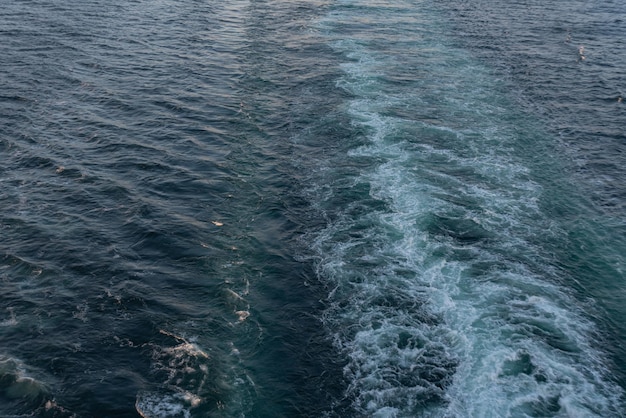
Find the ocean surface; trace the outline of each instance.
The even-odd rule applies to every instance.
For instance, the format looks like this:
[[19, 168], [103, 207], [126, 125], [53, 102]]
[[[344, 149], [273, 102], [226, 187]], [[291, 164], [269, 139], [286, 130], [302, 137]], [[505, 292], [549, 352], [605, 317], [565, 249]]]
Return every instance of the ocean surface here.
[[0, 417], [380, 417], [625, 417], [626, 409], [626, 3], [619, 0], [230, 0], [0, 0]]

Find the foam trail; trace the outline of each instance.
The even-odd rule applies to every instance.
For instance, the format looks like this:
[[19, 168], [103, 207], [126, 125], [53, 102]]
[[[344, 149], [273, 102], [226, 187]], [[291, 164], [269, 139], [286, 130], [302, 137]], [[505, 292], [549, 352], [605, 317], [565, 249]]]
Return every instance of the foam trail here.
[[[345, 106], [357, 132], [362, 132], [364, 145], [353, 147], [335, 178], [332, 169], [324, 171], [322, 181], [332, 189], [311, 188], [312, 200], [318, 200], [320, 209], [329, 211], [329, 225], [312, 239], [320, 279], [330, 287], [330, 307], [323, 319], [348, 359], [344, 372], [349, 385], [346, 395], [358, 415], [386, 417], [433, 416], [619, 416], [623, 402], [623, 391], [609, 380], [605, 356], [593, 341], [598, 332], [581, 304], [561, 283], [571, 279], [553, 265], [544, 243], [561, 239], [567, 233], [540, 208], [545, 189], [529, 169], [531, 159], [523, 145], [536, 140], [516, 128], [519, 123], [533, 124], [509, 110], [509, 104], [494, 89], [489, 73], [460, 51], [442, 43], [439, 30], [425, 19], [412, 23], [403, 11], [411, 5], [400, 3], [395, 9], [387, 5], [347, 1], [322, 23], [335, 47], [350, 60], [343, 65], [345, 74], [337, 85], [355, 97]], [[385, 34], [359, 29], [359, 21], [367, 21], [371, 28], [387, 28]], [[416, 69], [415, 80], [402, 79], [407, 66]], [[409, 30], [405, 24], [420, 23], [421, 34]], [[406, 35], [401, 48], [393, 36], [401, 32]], [[340, 196], [350, 182], [351, 199]], [[422, 71], [430, 74], [430, 80], [416, 77]]]

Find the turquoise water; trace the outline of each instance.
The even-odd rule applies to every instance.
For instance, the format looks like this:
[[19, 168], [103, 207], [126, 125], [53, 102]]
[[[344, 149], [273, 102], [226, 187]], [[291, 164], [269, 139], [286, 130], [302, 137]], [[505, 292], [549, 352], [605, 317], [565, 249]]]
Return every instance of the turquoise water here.
[[42, 0], [7, 3], [0, 18], [3, 90], [0, 96], [0, 277], [4, 310], [0, 312], [0, 416], [289, 417], [501, 417], [624, 416], [626, 382], [624, 257], [626, 253], [623, 70], [626, 59], [621, 33], [626, 10], [617, 2], [572, 2], [336, 1], [214, 2], [210, 1], [56, 2]]

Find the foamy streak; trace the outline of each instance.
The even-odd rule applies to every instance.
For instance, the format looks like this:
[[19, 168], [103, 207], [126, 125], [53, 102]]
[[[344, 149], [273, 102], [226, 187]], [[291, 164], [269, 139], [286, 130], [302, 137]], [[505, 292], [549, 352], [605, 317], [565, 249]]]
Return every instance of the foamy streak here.
[[[165, 330], [160, 330], [160, 334], [166, 337], [161, 344], [145, 344], [151, 348], [155, 380], [159, 383], [156, 391], [138, 393], [135, 405], [136, 410], [143, 418], [210, 416], [242, 416], [250, 406], [246, 404], [255, 385], [239, 364], [239, 352], [233, 343], [226, 344], [221, 351], [215, 347], [209, 352], [202, 348], [195, 337], [187, 337]], [[242, 301], [243, 297], [230, 290], [225, 294], [230, 298], [237, 295], [236, 301]]]
[[[335, 46], [353, 61], [344, 65], [345, 77], [337, 84], [358, 97], [347, 106], [356, 126], [364, 127], [371, 144], [354, 150], [350, 157], [372, 157], [380, 162], [354, 176], [354, 184], [370, 186], [370, 198], [386, 202], [388, 210], [367, 210], [367, 202], [354, 201], [341, 215], [315, 238], [314, 247], [319, 256], [318, 274], [333, 290], [329, 296], [332, 305], [324, 320], [349, 360], [344, 372], [350, 383], [348, 394], [357, 413], [372, 416], [619, 416], [622, 391], [607, 380], [602, 353], [593, 348], [594, 326], [567, 291], [555, 284], [559, 278], [535, 240], [536, 234], [563, 234], [537, 206], [542, 188], [531, 179], [523, 160], [514, 156], [517, 137], [507, 110], [492, 103], [498, 99], [487, 94], [492, 82], [482, 70], [457, 51], [442, 45], [413, 45], [435, 49], [432, 62], [422, 61], [432, 77], [455, 81], [425, 84], [400, 94], [382, 81], [393, 66], [388, 57], [367, 49], [367, 35], [361, 32], [357, 39], [345, 39], [337, 28]], [[383, 116], [403, 102], [407, 108], [430, 107], [435, 115], [445, 115], [450, 120]], [[327, 29], [364, 18], [353, 14], [369, 12], [357, 7], [342, 14], [333, 14], [324, 24]], [[378, 14], [371, 12], [370, 27], [376, 27]], [[419, 94], [437, 97], [425, 103]], [[452, 66], [448, 62], [464, 63], [464, 67]], [[318, 198], [333, 199], [329, 193]]]

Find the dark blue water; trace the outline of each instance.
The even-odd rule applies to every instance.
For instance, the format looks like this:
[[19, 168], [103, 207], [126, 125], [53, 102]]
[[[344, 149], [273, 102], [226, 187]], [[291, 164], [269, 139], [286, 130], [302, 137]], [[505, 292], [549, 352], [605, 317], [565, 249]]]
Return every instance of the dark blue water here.
[[383, 1], [56, 1], [4, 1], [0, 19], [0, 415], [56, 417], [429, 417], [619, 417], [626, 411], [626, 286], [625, 281], [626, 227], [625, 44], [622, 37], [626, 8], [618, 2]]

